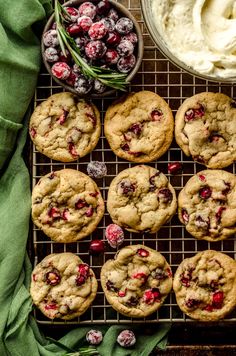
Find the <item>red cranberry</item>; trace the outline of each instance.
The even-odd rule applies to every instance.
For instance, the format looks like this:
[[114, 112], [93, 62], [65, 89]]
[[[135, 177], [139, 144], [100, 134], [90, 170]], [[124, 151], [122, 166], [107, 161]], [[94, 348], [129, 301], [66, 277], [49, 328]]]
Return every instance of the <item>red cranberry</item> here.
[[129, 129], [129, 131], [133, 132], [135, 135], [139, 136], [141, 134], [142, 130], [142, 124], [140, 123], [135, 123], [131, 125]]
[[88, 32], [89, 35], [92, 40], [97, 40], [102, 39], [106, 35], [108, 31], [106, 26], [105, 25], [101, 20], [100, 22], [96, 22], [92, 24]]
[[57, 219], [62, 217], [61, 216], [59, 209], [55, 207], [51, 207], [48, 212], [48, 216], [53, 219]]
[[37, 278], [35, 274], [32, 274], [32, 278], [35, 283], [37, 280]]
[[192, 278], [192, 270], [190, 269], [191, 270], [187, 270], [181, 274], [180, 279], [181, 282], [183, 286], [187, 287], [187, 289], [190, 285], [190, 282]]
[[152, 192], [156, 190], [157, 186], [156, 188], [155, 180], [157, 176], [158, 177], [160, 174], [160, 172], [158, 172], [149, 178], [150, 186], [150, 191], [152, 191]]
[[138, 38], [136, 34], [137, 33], [131, 32], [130, 33], [122, 37], [122, 40], [127, 40], [131, 42], [131, 43], [135, 45], [138, 41]]
[[74, 37], [79, 34], [80, 34], [82, 30], [80, 26], [76, 23], [74, 23], [72, 24], [67, 27], [67, 31], [70, 36]]
[[141, 248], [137, 250], [137, 254], [141, 257], [148, 257], [149, 255], [149, 251], [146, 250], [142, 248]]
[[132, 31], [133, 29], [133, 23], [130, 19], [126, 17], [123, 17], [119, 19], [116, 24], [116, 29], [120, 34], [125, 35]]
[[43, 34], [43, 42], [46, 47], [55, 47], [59, 45], [59, 39], [58, 41], [57, 31], [55, 29], [51, 29], [49, 30]]
[[105, 243], [101, 240], [92, 240], [90, 243], [89, 249], [89, 253], [92, 254], [96, 255], [97, 254], [103, 253], [105, 249], [104, 244]]
[[59, 284], [61, 280], [61, 277], [59, 271], [55, 268], [54, 267], [51, 271], [47, 272], [45, 276], [46, 282], [46, 283], [50, 285], [55, 286]]
[[91, 345], [98, 345], [102, 342], [103, 338], [102, 332], [98, 330], [91, 329], [91, 330], [87, 332], [86, 337], [87, 342]]
[[160, 301], [161, 297], [161, 294], [158, 288], [153, 288], [145, 291], [143, 296], [143, 300], [146, 304], [150, 305], [158, 301]]
[[205, 113], [205, 110], [203, 106], [201, 105], [199, 105], [199, 108], [195, 109], [189, 109], [185, 114], [185, 118], [184, 116], [185, 122], [189, 122], [194, 120], [194, 119], [203, 117]]
[[70, 75], [71, 71], [71, 68], [64, 62], [57, 62], [52, 66], [51, 70], [53, 75], [54, 76], [59, 79], [64, 80], [68, 79]]
[[181, 212], [182, 218], [185, 224], [187, 224], [189, 221], [189, 217], [188, 213], [186, 209], [182, 209]]
[[100, 80], [96, 79], [95, 78], [94, 83], [93, 89], [95, 93], [99, 93], [100, 94], [105, 92], [106, 88], [107, 88], [105, 84], [103, 84]]
[[116, 50], [112, 49], [109, 49], [106, 51], [105, 58], [106, 63], [111, 64], [116, 64], [118, 62], [119, 58], [119, 56]]
[[121, 289], [118, 293], [118, 296], [121, 297], [125, 297], [127, 292], [127, 289], [124, 290], [126, 291], [121, 291]]
[[68, 149], [71, 155], [76, 158], [77, 157], [79, 156], [76, 150], [75, 145], [73, 142], [69, 142], [68, 145]]
[[83, 17], [78, 18], [77, 23], [81, 30], [81, 31], [86, 32], [88, 32], [93, 23], [92, 19], [90, 17], [86, 16], [81, 16]]
[[185, 305], [190, 309], [196, 308], [200, 303], [200, 301], [195, 299], [189, 299], [185, 301]]
[[205, 310], [209, 312], [212, 312], [213, 310], [213, 306], [212, 305], [208, 305], [202, 310]]
[[66, 10], [70, 17], [70, 19], [72, 22], [76, 22], [79, 16], [79, 13], [77, 9], [73, 7], [65, 7]]
[[119, 18], [118, 12], [113, 8], [111, 8], [108, 13], [107, 16], [107, 17], [111, 18], [114, 22], [118, 22], [117, 21]]
[[90, 17], [92, 20], [96, 15], [96, 6], [90, 2], [83, 2], [85, 3], [81, 4], [78, 10], [80, 16], [84, 16], [83, 15]]
[[106, 176], [107, 174], [107, 168], [105, 163], [104, 162], [96, 161], [92, 161], [88, 163], [87, 168], [87, 172], [90, 177], [95, 178], [102, 178]]
[[57, 120], [58, 122], [59, 120], [60, 125], [63, 125], [65, 122], [69, 113], [67, 110], [63, 109], [63, 112]]
[[77, 77], [74, 84], [74, 88], [78, 94], [83, 95], [84, 95], [90, 92], [92, 88], [93, 84], [91, 79], [86, 78], [84, 75], [81, 75]]
[[205, 176], [200, 174], [199, 176], [198, 174], [199, 179], [203, 182], [207, 181], [206, 180], [206, 177]]
[[127, 57], [121, 57], [117, 64], [117, 68], [119, 72], [123, 73], [127, 73], [131, 71], [134, 67], [136, 63], [136, 58], [133, 54]]
[[126, 40], [121, 40], [121, 41], [117, 47], [117, 51], [120, 56], [124, 57], [131, 56], [129, 55], [133, 54], [134, 48], [134, 46], [130, 41]]
[[87, 111], [86, 115], [91, 121], [93, 125], [93, 127], [96, 127], [97, 120], [95, 115], [88, 112]]
[[151, 117], [152, 121], [160, 121], [161, 117], [163, 114], [161, 110], [156, 109], [151, 112]]
[[51, 47], [50, 47], [46, 48], [46, 49], [44, 53], [44, 57], [47, 62], [52, 62], [50, 63], [57, 62], [59, 59], [58, 51], [55, 48]]
[[221, 291], [217, 291], [219, 292], [215, 292], [213, 295], [213, 297], [212, 304], [214, 308], [218, 309], [222, 308], [222, 306], [224, 298], [224, 293]]
[[216, 217], [216, 221], [219, 225], [221, 223], [221, 219], [223, 211], [227, 210], [226, 209], [226, 207], [219, 207], [219, 208], [215, 216]]
[[98, 40], [96, 41], [91, 41], [87, 44], [85, 48], [85, 52], [88, 58], [95, 60], [98, 59], [102, 58], [106, 52], [107, 49], [105, 45], [102, 41]]
[[85, 207], [88, 207], [89, 206], [87, 202], [86, 201], [82, 199], [78, 199], [78, 200], [75, 204], [75, 209], [81, 209]]
[[96, 191], [96, 192], [88, 194], [91, 196], [95, 198], [99, 195], [99, 192]]
[[145, 273], [141, 272], [137, 273], [133, 275], [132, 276], [133, 279], [137, 279], [141, 280], [143, 284], [146, 283], [148, 277]]
[[86, 217], [92, 217], [94, 212], [94, 209], [92, 207], [88, 207], [90, 208], [85, 212]]
[[109, 32], [106, 39], [106, 42], [108, 45], [115, 46], [119, 44], [121, 40], [121, 36], [116, 32]]
[[37, 132], [36, 131], [34, 127], [31, 127], [30, 130], [30, 134], [32, 138], [35, 138]]
[[46, 304], [45, 306], [45, 310], [57, 310], [58, 308], [57, 304], [53, 303], [49, 304]]
[[68, 220], [69, 213], [68, 209], [64, 209], [61, 215], [62, 219], [66, 221]]
[[122, 194], [127, 195], [128, 195], [132, 194], [135, 190], [135, 185], [133, 184], [129, 181], [127, 181], [125, 180], [120, 182], [119, 187], [121, 188], [122, 192]]
[[104, 1], [100, 1], [97, 5], [97, 13], [100, 15], [108, 14], [106, 13], [109, 11], [110, 7], [109, 1], [107, 0], [102, 0]]
[[169, 163], [168, 166], [168, 173], [173, 174], [177, 174], [183, 170], [183, 166], [182, 163], [178, 162], [172, 162], [174, 163]]
[[66, 81], [67, 84], [71, 86], [74, 86], [76, 81], [78, 77], [78, 75], [73, 71], [71, 71], [70, 75]]
[[113, 282], [109, 280], [106, 282], [106, 287], [108, 291], [117, 292], [118, 292], [118, 288], [116, 288]]
[[199, 190], [199, 194], [201, 198], [205, 200], [210, 198], [212, 193], [212, 191], [209, 186], [206, 186], [204, 187]]
[[136, 343], [136, 339], [134, 334], [133, 331], [129, 330], [124, 330], [118, 335], [117, 340], [118, 344], [122, 347], [127, 348], [127, 347], [131, 347]]
[[115, 29], [115, 24], [114, 20], [113, 20], [110, 18], [106, 17], [106, 18], [101, 19], [101, 21], [107, 29], [108, 32], [113, 32]]
[[116, 248], [122, 244], [124, 240], [124, 233], [121, 227], [115, 224], [111, 224], [106, 227], [105, 236], [106, 237], [109, 244], [112, 248]]
[[[75, 42], [77, 47], [78, 47], [81, 52], [84, 52], [85, 48], [85, 47], [89, 41], [90, 39], [88, 37], [84, 36], [83, 37], [79, 37], [75, 38]], [[86, 58], [83, 58], [84, 61], [87, 62]]]
[[48, 178], [51, 180], [55, 178], [55, 173], [56, 172], [52, 171]]
[[163, 201], [164, 203], [168, 203], [172, 202], [173, 198], [173, 195], [171, 191], [167, 188], [163, 188], [159, 190], [158, 195], [159, 199]]

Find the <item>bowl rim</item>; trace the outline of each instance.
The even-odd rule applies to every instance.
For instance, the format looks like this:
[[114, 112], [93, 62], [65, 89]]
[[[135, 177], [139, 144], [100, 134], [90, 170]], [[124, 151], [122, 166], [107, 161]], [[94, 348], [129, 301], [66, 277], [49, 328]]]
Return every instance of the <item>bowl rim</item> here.
[[205, 75], [196, 71], [196, 70], [188, 66], [183, 62], [173, 55], [171, 51], [168, 48], [155, 26], [151, 21], [152, 21], [150, 16], [148, 16], [149, 11], [152, 0], [141, 0], [141, 9], [143, 16], [144, 21], [150, 35], [152, 39], [156, 46], [160, 51], [169, 61], [180, 69], [186, 72], [191, 75], [203, 80], [207, 81], [221, 84], [222, 83], [231, 85], [236, 82], [236, 77], [231, 78], [213, 77], [209, 75]]
[[[136, 56], [136, 62], [135, 66], [129, 74], [127, 75], [126, 80], [128, 82], [127, 87], [127, 92], [129, 84], [133, 78], [137, 73], [141, 64], [143, 57], [144, 47], [143, 36], [139, 25], [137, 21], [130, 11], [123, 5], [119, 3], [114, 0], [108, 0], [111, 5], [117, 9], [120, 13], [132, 20], [138, 39], [136, 50], [137, 55]], [[41, 54], [45, 67], [50, 75], [54, 81], [67, 90], [75, 94], [80, 97], [86, 97], [88, 96], [95, 99], [98, 98], [106, 97], [114, 95], [119, 90], [115, 89], [110, 89], [100, 94], [89, 93], [82, 95], [78, 94], [75, 89], [54, 76], [51, 71], [51, 66], [46, 60], [43, 54], [46, 47], [43, 42], [43, 37], [44, 33], [50, 29], [54, 20], [54, 10], [52, 14], [48, 20], [44, 27], [41, 39]], [[69, 0], [62, 5], [65, 6], [75, 6], [83, 3], [85, 0]], [[93, 0], [90, 1], [93, 2]]]

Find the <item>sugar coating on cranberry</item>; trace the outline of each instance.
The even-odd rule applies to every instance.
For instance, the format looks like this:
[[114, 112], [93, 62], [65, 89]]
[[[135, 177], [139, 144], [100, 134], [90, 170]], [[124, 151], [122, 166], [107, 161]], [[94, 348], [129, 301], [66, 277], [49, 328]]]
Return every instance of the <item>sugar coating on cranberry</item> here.
[[131, 71], [134, 67], [136, 63], [136, 58], [133, 54], [129, 55], [131, 56], [125, 57], [120, 58], [117, 64], [117, 68], [120, 72], [125, 74]]
[[71, 68], [64, 62], [57, 62], [52, 66], [51, 70], [53, 75], [57, 78], [63, 80], [65, 80], [69, 78], [71, 72]]
[[50, 62], [54, 63], [52, 62], [57, 62], [59, 59], [58, 50], [53, 47], [50, 47], [46, 48], [46, 49], [44, 53], [44, 57], [46, 61]]
[[107, 34], [108, 30], [104, 23], [101, 21], [100, 21], [92, 24], [88, 32], [89, 35], [92, 40], [98, 40], [103, 38]]
[[87, 44], [85, 48], [85, 52], [88, 58], [96, 60], [102, 58], [106, 52], [107, 49], [105, 45], [102, 41], [98, 40], [96, 41], [91, 41]]
[[87, 172], [89, 176], [93, 178], [97, 178], [99, 179], [105, 177], [107, 174], [107, 168], [105, 163], [104, 162], [96, 161], [92, 161], [88, 163], [87, 168]]
[[135, 184], [132, 183], [128, 180], [122, 180], [118, 185], [119, 189], [120, 189], [122, 194], [125, 195], [130, 195], [134, 193], [136, 188], [135, 189]]
[[94, 84], [93, 88], [95, 93], [100, 94], [104, 92], [105, 92], [106, 88], [107, 88], [105, 84], [103, 84], [100, 80], [96, 79], [94, 80]]
[[[76, 37], [75, 40], [76, 45], [82, 53], [83, 52], [84, 52], [86, 44], [91, 40], [88, 37], [84, 36], [80, 37]], [[84, 61], [87, 61], [85, 60], [87, 59], [83, 58]]]
[[102, 342], [103, 338], [102, 332], [98, 330], [92, 329], [91, 330], [87, 332], [86, 337], [87, 342], [91, 345], [98, 345]]
[[118, 344], [122, 347], [126, 348], [127, 347], [132, 347], [136, 342], [136, 338], [134, 332], [130, 330], [124, 330], [118, 335], [117, 340]]
[[108, 32], [113, 32], [115, 29], [115, 24], [114, 20], [110, 19], [112, 18], [106, 17], [102, 19], [101, 19], [100, 23], [101, 21], [107, 29]]
[[119, 18], [119, 15], [117, 11], [113, 8], [111, 8], [108, 13], [107, 16], [107, 17], [111, 18], [114, 22], [117, 22]]
[[79, 13], [77, 9], [73, 7], [65, 7], [66, 10], [69, 15], [72, 22], [76, 22], [79, 16]]
[[123, 57], [126, 57], [131, 55], [131, 53], [132, 55], [134, 50], [134, 46], [130, 41], [126, 40], [123, 40], [123, 38], [119, 44], [116, 49], [117, 49], [118, 54]]
[[133, 30], [133, 23], [129, 18], [125, 17], [121, 17], [117, 22], [115, 27], [118, 32], [123, 35], [127, 35], [129, 33]]
[[158, 198], [165, 203], [169, 203], [172, 202], [173, 199], [173, 195], [171, 191], [167, 188], [163, 188], [159, 190], [158, 194]]
[[51, 29], [49, 30], [43, 34], [43, 42], [46, 47], [55, 47], [59, 45], [59, 39], [58, 41], [57, 31], [55, 29]]
[[93, 3], [89, 2], [83, 2], [85, 3], [81, 4], [78, 10], [80, 16], [84, 16], [83, 15], [90, 17], [92, 20], [96, 15], [96, 7]]
[[88, 32], [93, 23], [92, 19], [88, 16], [83, 15], [83, 16], [78, 18], [77, 23], [81, 30], [81, 31], [86, 32]]
[[118, 52], [114, 49], [108, 49], [105, 54], [105, 59], [106, 63], [111, 64], [116, 64], [118, 61], [120, 57], [119, 56]]
[[129, 33], [121, 38], [123, 39], [121, 40], [127, 40], [131, 42], [131, 43], [135, 45], [138, 41], [138, 38], [136, 33], [135, 32], [131, 32]]
[[124, 240], [124, 233], [121, 227], [116, 224], [111, 224], [106, 227], [105, 236], [109, 244], [112, 248], [116, 248], [122, 244]]
[[97, 13], [100, 15], [104, 15], [108, 13], [106, 12], [108, 12], [110, 8], [110, 4], [108, 0], [104, 0], [100, 1], [97, 5]]
[[91, 91], [93, 84], [92, 85], [92, 80], [85, 77], [86, 76], [81, 75], [77, 77], [75, 81], [74, 88], [78, 94], [86, 94]]

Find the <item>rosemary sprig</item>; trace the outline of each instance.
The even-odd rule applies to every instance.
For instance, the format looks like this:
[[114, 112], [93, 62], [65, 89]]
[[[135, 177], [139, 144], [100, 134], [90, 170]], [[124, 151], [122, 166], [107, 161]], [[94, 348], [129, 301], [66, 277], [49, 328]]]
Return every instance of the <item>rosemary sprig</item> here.
[[68, 22], [69, 15], [64, 7], [60, 4], [58, 0], [55, 0], [55, 17], [59, 42], [59, 44], [64, 55], [66, 56], [66, 49], [69, 51], [74, 61], [80, 68], [83, 74], [87, 77], [98, 80], [108, 87], [109, 87], [123, 91], [126, 91], [126, 87], [128, 83], [126, 80], [127, 75], [113, 71], [109, 69], [102, 68], [95, 66], [91, 66], [85, 62], [81, 55], [80, 51], [76, 44], [74, 40], [66, 31], [64, 26], [64, 22]]

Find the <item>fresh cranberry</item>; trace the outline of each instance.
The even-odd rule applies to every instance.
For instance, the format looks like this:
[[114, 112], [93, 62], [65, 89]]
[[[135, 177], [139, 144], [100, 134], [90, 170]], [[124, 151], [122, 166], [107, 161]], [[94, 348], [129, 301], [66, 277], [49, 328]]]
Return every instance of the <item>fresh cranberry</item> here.
[[158, 301], [160, 301], [161, 297], [161, 296], [160, 292], [158, 288], [153, 288], [145, 291], [143, 296], [143, 300], [146, 304], [150, 305]]
[[82, 199], [78, 199], [78, 200], [75, 204], [75, 209], [81, 209], [85, 207], [88, 207], [89, 206], [87, 202], [86, 201]]
[[113, 32], [115, 29], [115, 24], [114, 20], [113, 20], [110, 18], [106, 17], [106, 18], [101, 19], [101, 21], [107, 29], [108, 32]]
[[168, 173], [173, 174], [177, 174], [183, 170], [183, 166], [181, 162], [172, 162], [174, 163], [169, 163], [168, 166]]
[[116, 288], [113, 282], [109, 280], [106, 282], [106, 287], [108, 291], [117, 292], [118, 292], [118, 288]]
[[55, 207], [51, 207], [48, 212], [48, 216], [53, 219], [57, 219], [61, 217], [61, 215], [59, 209]]
[[34, 127], [31, 127], [30, 130], [30, 134], [32, 138], [36, 138], [35, 137], [37, 133]]
[[45, 310], [57, 310], [58, 308], [57, 304], [56, 303], [52, 303], [50, 304], [46, 304], [45, 306]]
[[141, 272], [137, 273], [133, 275], [132, 276], [133, 279], [137, 279], [141, 280], [143, 284], [146, 283], [148, 277], [145, 273]]
[[210, 187], [208, 186], [206, 186], [202, 188], [199, 191], [199, 195], [202, 199], [206, 200], [210, 198], [212, 193], [212, 191]]
[[127, 35], [129, 33], [133, 30], [133, 23], [130, 19], [126, 17], [123, 17], [119, 19], [116, 24], [116, 28], [117, 32], [118, 32], [123, 35]]
[[52, 62], [50, 63], [57, 62], [59, 59], [59, 57], [57, 49], [52, 47], [48, 47], [48, 49], [47, 47], [44, 53], [44, 57], [47, 62]]
[[91, 345], [98, 345], [102, 342], [103, 338], [102, 332], [98, 330], [91, 329], [91, 330], [87, 332], [86, 337], [87, 342]]
[[124, 233], [121, 227], [115, 224], [111, 224], [106, 227], [105, 236], [106, 237], [109, 244], [112, 248], [116, 248], [122, 244], [124, 240]]
[[60, 50], [59, 57], [59, 61], [62, 62], [69, 63], [71, 59], [71, 56], [69, 51], [67, 50], [65, 50], [65, 54], [61, 51]]
[[87, 168], [87, 172], [90, 177], [95, 178], [102, 178], [106, 176], [107, 174], [107, 168], [105, 163], [104, 162], [96, 161], [92, 161], [88, 163]]
[[63, 112], [57, 120], [58, 122], [59, 120], [59, 124], [62, 125], [64, 124], [66, 120], [69, 113], [69, 111], [68, 111], [64, 109], [63, 108]]
[[130, 33], [122, 37], [122, 40], [127, 40], [131, 42], [131, 43], [135, 45], [138, 41], [138, 38], [136, 34], [137, 33], [131, 32]]
[[68, 209], [64, 209], [61, 215], [62, 219], [66, 221], [68, 220], [69, 213]]
[[68, 147], [68, 149], [70, 153], [74, 158], [78, 157], [78, 154], [76, 150], [75, 145], [73, 142], [69, 142]]
[[203, 182], [207, 181], [206, 180], [206, 177], [205, 176], [200, 174], [199, 176], [198, 174], [199, 179]]
[[126, 57], [131, 55], [131, 53], [132, 55], [134, 50], [134, 46], [130, 41], [126, 40], [123, 40], [123, 38], [119, 44], [116, 49], [117, 49], [118, 54], [122, 57]]
[[103, 15], [107, 14], [110, 9], [110, 4], [108, 0], [102, 0], [104, 1], [100, 1], [97, 5], [97, 12], [99, 15]]
[[128, 347], [132, 347], [136, 342], [136, 338], [134, 332], [130, 330], [124, 330], [118, 335], [117, 340], [118, 344], [122, 347], [126, 348]]
[[106, 88], [107, 88], [105, 84], [103, 84], [100, 80], [96, 79], [94, 80], [94, 84], [93, 88], [94, 92], [100, 94], [105, 92]]
[[120, 182], [119, 187], [121, 188], [122, 192], [122, 194], [127, 195], [129, 195], [133, 193], [134, 191], [135, 193], [135, 185], [129, 181], [128, 180], [124, 180]]
[[43, 34], [43, 42], [46, 47], [55, 47], [59, 45], [59, 39], [58, 41], [57, 31], [55, 29], [51, 29], [49, 30]]
[[125, 297], [127, 292], [126, 288], [125, 291], [121, 291], [121, 289], [118, 293], [118, 296], [121, 297]]
[[210, 223], [209, 220], [209, 218], [207, 221], [203, 219], [199, 214], [196, 218], [195, 223], [196, 226], [200, 228], [206, 229], [208, 228]]
[[163, 188], [158, 191], [158, 195], [159, 199], [163, 201], [164, 203], [168, 203], [172, 202], [173, 198], [173, 195], [171, 191], [167, 188]]
[[107, 16], [107, 17], [111, 18], [114, 22], [117, 22], [118, 18], [119, 20], [119, 15], [117, 11], [113, 8], [111, 8], [108, 13]]
[[203, 106], [202, 105], [198, 105], [200, 106], [196, 109], [189, 109], [185, 114], [185, 118], [184, 116], [185, 122], [189, 122], [194, 120], [194, 119], [203, 117], [205, 113], [205, 110]]
[[71, 72], [71, 68], [64, 62], [57, 62], [52, 66], [51, 70], [53, 75], [54, 76], [59, 79], [64, 80], [68, 79], [68, 76], [69, 78]]
[[118, 52], [114, 49], [108, 49], [105, 54], [105, 59], [106, 63], [111, 64], [116, 64], [118, 61], [120, 57], [119, 58]]
[[148, 257], [149, 255], [149, 251], [146, 250], [142, 248], [140, 248], [137, 250], [137, 254], [141, 257]]
[[224, 298], [224, 293], [222, 291], [218, 291], [213, 294], [212, 303], [213, 307], [217, 309], [223, 308], [222, 307], [222, 306]]
[[79, 16], [79, 13], [77, 9], [73, 7], [65, 7], [66, 10], [70, 17], [70, 19], [72, 22], [76, 22]]
[[74, 86], [76, 81], [78, 77], [78, 75], [73, 71], [71, 71], [70, 75], [66, 81], [67, 84], [73, 87]]
[[87, 78], [83, 75], [79, 75], [76, 79], [74, 84], [74, 88], [78, 94], [83, 95], [84, 95], [90, 92], [93, 86], [92, 80]]
[[90, 2], [83, 2], [85, 3], [81, 4], [78, 10], [80, 16], [84, 16], [83, 15], [90, 17], [92, 20], [96, 15], [96, 6]]
[[123, 73], [127, 73], [131, 71], [134, 67], [136, 63], [136, 58], [133, 54], [127, 57], [121, 57], [117, 64], [117, 68], [119, 72]]
[[105, 54], [107, 49], [105, 45], [102, 41], [98, 40], [96, 41], [92, 41], [88, 42], [88, 43], [85, 48], [85, 52], [88, 58], [95, 60], [98, 59], [102, 58]]
[[98, 21], [100, 22], [93, 23], [90, 28], [88, 32], [89, 35], [92, 40], [99, 40], [106, 36], [107, 32], [108, 32], [107, 28], [103, 22], [102, 21]]
[[106, 39], [106, 42], [108, 45], [115, 46], [119, 44], [121, 40], [121, 36], [116, 32], [109, 32]]
[[182, 209], [181, 212], [182, 218], [185, 224], [187, 224], [189, 221], [189, 215], [186, 209]]
[[151, 112], [151, 117], [152, 121], [160, 121], [161, 118], [163, 114], [161, 110], [156, 109]]
[[139, 136], [141, 134], [142, 130], [142, 124], [140, 123], [135, 123], [131, 125], [129, 129], [129, 131], [133, 132], [135, 135]]
[[68, 33], [71, 37], [75, 37], [76, 35], [80, 34], [82, 30], [80, 26], [76, 23], [74, 23], [72, 24], [67, 27], [67, 31]]
[[92, 254], [96, 255], [97, 254], [103, 253], [105, 249], [104, 244], [105, 243], [101, 240], [92, 240], [90, 243], [89, 249], [89, 253]]
[[50, 285], [55, 286], [59, 284], [61, 280], [61, 277], [59, 271], [55, 268], [54, 267], [51, 271], [47, 272], [45, 276], [46, 282], [46, 283]]
[[185, 301], [185, 305], [190, 309], [196, 308], [200, 303], [200, 301], [195, 299], [189, 299]]
[[96, 192], [88, 194], [91, 196], [95, 198], [99, 195], [99, 192], [96, 191]]
[[78, 17], [77, 23], [80, 28], [81, 31], [84, 32], [88, 32], [93, 23], [93, 22], [91, 18], [87, 16], [83, 16], [79, 18]]
[[215, 216], [216, 217], [216, 221], [219, 225], [221, 223], [221, 219], [223, 211], [227, 210], [226, 209], [226, 207], [221, 207], [223, 206], [219, 207], [219, 208]]

